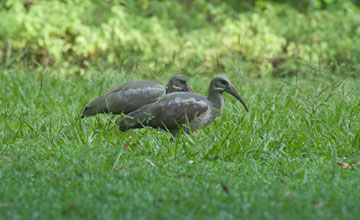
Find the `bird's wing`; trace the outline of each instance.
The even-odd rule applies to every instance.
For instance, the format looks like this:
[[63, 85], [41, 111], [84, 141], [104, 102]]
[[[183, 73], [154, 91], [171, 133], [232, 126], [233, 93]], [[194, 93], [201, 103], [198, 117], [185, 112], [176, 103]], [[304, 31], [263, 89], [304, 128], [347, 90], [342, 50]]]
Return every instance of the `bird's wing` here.
[[129, 114], [128, 117], [125, 117], [120, 120], [119, 125], [120, 129], [124, 131], [131, 128], [139, 128], [145, 126], [150, 126], [156, 128], [160, 128], [172, 130], [184, 125], [192, 121], [196, 117], [208, 110], [208, 105], [205, 98], [201, 97], [193, 96], [189, 92], [189, 96], [174, 96], [170, 94], [162, 96], [157, 102], [146, 105], [142, 107], [136, 111]]
[[147, 81], [144, 80], [140, 81], [132, 81], [118, 85], [104, 94], [100, 96], [88, 104], [85, 108], [83, 115], [84, 117], [94, 115], [98, 113], [114, 113], [119, 114], [123, 112], [126, 114], [135, 110], [144, 105], [154, 102], [157, 98], [165, 93], [165, 87], [158, 83], [153, 81]]

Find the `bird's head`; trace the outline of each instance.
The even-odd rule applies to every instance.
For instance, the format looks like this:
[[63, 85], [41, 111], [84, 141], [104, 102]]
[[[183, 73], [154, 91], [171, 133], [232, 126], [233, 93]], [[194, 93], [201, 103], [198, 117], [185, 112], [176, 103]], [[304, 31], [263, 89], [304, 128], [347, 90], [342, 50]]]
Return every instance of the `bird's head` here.
[[169, 80], [167, 85], [166, 88], [166, 93], [177, 92], [193, 92], [193, 90], [188, 83], [188, 82], [185, 76], [181, 75], [175, 75]]
[[243, 105], [245, 108], [247, 112], [248, 110], [248, 109], [246, 105], [242, 99], [239, 94], [228, 79], [226, 77], [222, 76], [217, 76], [212, 80], [210, 84], [210, 88], [214, 91], [218, 93], [221, 93], [226, 92], [230, 94], [240, 101]]

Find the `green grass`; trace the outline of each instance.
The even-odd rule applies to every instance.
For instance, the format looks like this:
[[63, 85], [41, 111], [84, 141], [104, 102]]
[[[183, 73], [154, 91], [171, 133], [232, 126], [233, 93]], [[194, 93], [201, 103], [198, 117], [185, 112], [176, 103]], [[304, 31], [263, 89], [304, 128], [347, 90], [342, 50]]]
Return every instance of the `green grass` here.
[[[259, 79], [228, 73], [229, 77], [249, 107], [249, 113], [232, 97], [225, 94], [225, 105], [223, 113], [214, 123], [190, 135], [184, 134], [171, 143], [169, 134], [149, 128], [121, 133], [114, 124], [117, 117], [102, 115], [81, 120], [80, 114], [86, 103], [117, 83], [141, 77], [125, 71], [104, 71], [98, 75], [96, 69], [88, 70], [86, 77], [73, 75], [56, 75], [56, 71], [34, 70], [15, 68], [6, 69], [2, 68], [0, 74], [1, 101], [0, 219], [223, 219], [358, 219], [360, 215], [358, 200], [360, 196], [359, 169], [345, 170], [336, 165], [336, 161], [351, 163], [360, 162], [360, 80], [321, 76], [309, 78], [293, 78], [273, 79], [265, 77]], [[211, 76], [194, 76], [188, 79], [195, 90], [204, 94]], [[124, 149], [124, 145], [130, 137], [136, 146]], [[164, 83], [169, 79], [169, 74], [156, 78]]]

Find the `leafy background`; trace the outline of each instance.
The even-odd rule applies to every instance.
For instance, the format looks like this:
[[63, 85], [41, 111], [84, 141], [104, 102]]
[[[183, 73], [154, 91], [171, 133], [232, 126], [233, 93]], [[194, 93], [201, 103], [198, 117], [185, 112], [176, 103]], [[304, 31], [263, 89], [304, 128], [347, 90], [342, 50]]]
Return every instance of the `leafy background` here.
[[[335, 73], [340, 71], [344, 74], [356, 75], [359, 70], [360, 48], [360, 18], [359, 1], [339, 0], [307, 0], [301, 1], [271, 0], [250, 0], [244, 1], [230, 0], [226, 1], [218, 0], [154, 1], [147, 0], [129, 1], [76, 0], [56, 1], [29, 0], [9, 0], [0, 2], [0, 58], [3, 63], [9, 62], [10, 56], [18, 62], [30, 61], [48, 65], [58, 64], [68, 72], [78, 73], [95, 61], [102, 60], [104, 65], [110, 65], [137, 71], [140, 67], [145, 72], [179, 71], [189, 73], [189, 68], [196, 68], [198, 74], [214, 71], [236, 71], [227, 64], [242, 62], [246, 63], [242, 67], [247, 74], [261, 76], [271, 73], [279, 63], [286, 67], [274, 71], [277, 76], [314, 73], [313, 67], [322, 64]], [[343, 67], [345, 63], [352, 64], [350, 68]], [[249, 66], [249, 62], [257, 64]], [[15, 52], [16, 57], [10, 55]], [[79, 67], [72, 67], [75, 63]]]

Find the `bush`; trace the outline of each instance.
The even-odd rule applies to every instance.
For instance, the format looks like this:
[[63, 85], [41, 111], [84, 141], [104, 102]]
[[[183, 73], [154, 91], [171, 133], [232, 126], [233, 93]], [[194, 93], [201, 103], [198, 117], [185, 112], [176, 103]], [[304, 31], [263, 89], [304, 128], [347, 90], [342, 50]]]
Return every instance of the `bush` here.
[[209, 1], [201, 0], [177, 2], [173, 1], [131, 1], [124, 3], [117, 1], [95, 1], [85, 0], [51, 1], [27, 0], [24, 4], [23, 0], [8, 0], [1, 4], [0, 37], [0, 59], [5, 60], [9, 51], [21, 52], [18, 57], [20, 61], [26, 58], [37, 62], [75, 64], [88, 64], [100, 59], [111, 65], [116, 64], [123, 68], [132, 67], [141, 64], [143, 69], [153, 69], [161, 62], [161, 71], [175, 70], [186, 71], [189, 66], [197, 68], [201, 71], [225, 71], [224, 66], [220, 63], [229, 63], [233, 59], [255, 63], [254, 67], [263, 75], [272, 72], [271, 58], [275, 56], [282, 55], [303, 60], [310, 63], [319, 63], [319, 59], [325, 64], [357, 63], [360, 57], [360, 10], [352, 1], [319, 0], [311, 7], [312, 2], [303, 1], [304, 5], [294, 4], [289, 1], [253, 1], [253, 4], [237, 3], [237, 1]]

